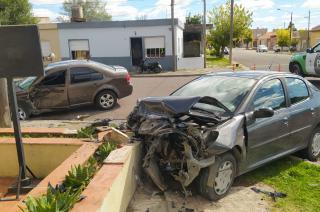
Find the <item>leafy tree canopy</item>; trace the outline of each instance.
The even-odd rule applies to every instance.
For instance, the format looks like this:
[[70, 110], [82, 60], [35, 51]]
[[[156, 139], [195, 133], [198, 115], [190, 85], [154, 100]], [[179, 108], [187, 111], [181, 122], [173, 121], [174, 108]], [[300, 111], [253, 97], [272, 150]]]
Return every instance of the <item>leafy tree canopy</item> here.
[[112, 17], [108, 12], [107, 14], [106, 8], [107, 4], [106, 1], [98, 0], [92, 0], [88, 1], [82, 0], [65, 0], [63, 4], [63, 11], [64, 9], [63, 15], [65, 15], [71, 18], [71, 9], [72, 5], [81, 5], [83, 9], [83, 14], [87, 21], [108, 21], [112, 19]]
[[285, 29], [280, 29], [276, 31], [277, 37], [277, 43], [280, 47], [289, 46], [290, 44], [290, 35], [289, 30]]
[[28, 0], [0, 0], [0, 25], [7, 25], [28, 24], [33, 24], [37, 22], [37, 19], [33, 16], [32, 11], [32, 7]]
[[186, 24], [201, 24], [202, 22], [202, 18], [203, 16], [199, 14], [198, 14], [191, 16], [190, 12], [187, 18], [186, 16]]
[[[216, 50], [215, 52], [219, 53], [219, 56], [222, 56], [222, 51], [225, 47], [229, 45], [230, 37], [230, 22], [231, 4], [229, 0], [225, 5], [221, 5], [221, 6], [213, 9], [209, 14], [209, 21], [214, 25], [214, 29], [211, 30], [208, 39], [208, 43]], [[242, 5], [236, 4], [234, 6], [234, 32], [233, 36], [234, 40], [238, 40], [242, 38], [242, 37], [246, 31], [251, 26], [252, 20], [252, 12], [248, 11]]]

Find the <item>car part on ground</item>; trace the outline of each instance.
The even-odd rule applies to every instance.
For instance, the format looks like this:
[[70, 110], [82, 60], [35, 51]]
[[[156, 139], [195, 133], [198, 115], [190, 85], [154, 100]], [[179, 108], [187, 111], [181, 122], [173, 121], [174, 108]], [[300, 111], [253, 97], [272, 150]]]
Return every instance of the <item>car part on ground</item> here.
[[250, 188], [255, 192], [257, 193], [261, 193], [265, 194], [269, 196], [273, 199], [274, 203], [276, 200], [276, 198], [282, 198], [287, 197], [287, 194], [280, 192], [272, 192], [259, 189], [255, 187]]

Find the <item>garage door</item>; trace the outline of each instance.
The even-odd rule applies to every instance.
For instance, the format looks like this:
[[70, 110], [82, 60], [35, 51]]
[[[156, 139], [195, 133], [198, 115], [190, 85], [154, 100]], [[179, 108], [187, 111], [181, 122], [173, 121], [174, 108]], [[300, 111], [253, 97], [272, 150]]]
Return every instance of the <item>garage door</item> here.
[[71, 40], [73, 41], [69, 41], [69, 45], [70, 51], [89, 51], [89, 41], [87, 40]]

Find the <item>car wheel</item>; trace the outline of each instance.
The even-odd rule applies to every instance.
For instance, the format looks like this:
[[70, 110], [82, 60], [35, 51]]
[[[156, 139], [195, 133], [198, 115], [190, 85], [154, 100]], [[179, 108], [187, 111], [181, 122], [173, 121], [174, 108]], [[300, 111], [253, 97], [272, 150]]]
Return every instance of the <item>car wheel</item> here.
[[312, 133], [312, 134], [309, 141], [308, 146], [304, 151], [304, 155], [311, 161], [316, 161], [320, 156], [320, 127], [317, 127]]
[[23, 107], [19, 106], [18, 109], [18, 118], [21, 120], [26, 120], [28, 119], [30, 115], [28, 111]]
[[99, 93], [96, 98], [96, 105], [99, 109], [106, 110], [112, 109], [116, 104], [117, 102], [117, 98], [114, 92], [107, 90]]
[[156, 67], [154, 70], [155, 73], [159, 73], [163, 70], [159, 67]]
[[[198, 185], [199, 193], [210, 200], [214, 200], [215, 201], [220, 199], [227, 195], [233, 183], [234, 179], [236, 175], [236, 167], [237, 165], [235, 157], [230, 153], [226, 153], [216, 158], [216, 162], [210, 167], [203, 169], [200, 174], [198, 181]], [[213, 179], [209, 179], [210, 172], [212, 172], [211, 176], [214, 176]]]
[[300, 64], [294, 63], [291, 67], [290, 72], [297, 75], [302, 76], [303, 76], [303, 74], [299, 65]]

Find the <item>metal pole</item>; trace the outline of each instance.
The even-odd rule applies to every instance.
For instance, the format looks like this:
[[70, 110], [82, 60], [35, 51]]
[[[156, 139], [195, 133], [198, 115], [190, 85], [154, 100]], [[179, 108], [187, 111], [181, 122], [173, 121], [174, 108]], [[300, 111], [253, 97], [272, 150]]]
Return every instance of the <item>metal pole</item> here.
[[174, 0], [171, 0], [171, 20], [172, 36], [172, 57], [173, 71], [176, 71], [177, 69], [176, 53], [176, 49], [175, 46], [176, 48], [175, 42], [176, 44], [175, 35], [175, 28], [174, 11], [174, 4], [175, 4]]
[[291, 46], [292, 38], [292, 24], [293, 26], [292, 19], [292, 13], [294, 12], [291, 12], [290, 26], [290, 44]]
[[15, 84], [13, 80], [13, 78], [7, 78], [8, 98], [11, 111], [11, 118], [13, 125], [16, 144], [17, 155], [18, 157], [19, 169], [21, 169], [21, 185], [24, 186], [29, 185], [31, 182], [29, 178], [27, 178], [26, 173], [26, 164], [25, 160], [24, 151], [22, 140], [21, 130], [20, 123], [18, 115], [18, 108], [16, 94], [15, 88]]
[[207, 45], [206, 38], [206, 14], [207, 16], [206, 11], [206, 0], [203, 0], [203, 5], [204, 3], [203, 8], [203, 46], [204, 62], [204, 68], [206, 68], [206, 43]]
[[310, 48], [310, 11], [309, 9], [308, 22], [308, 27], [307, 42], [307, 48]]
[[234, 31], [233, 26], [234, 22], [233, 18], [234, 20], [234, 0], [231, 0], [231, 6], [230, 4], [231, 8], [230, 21], [230, 44], [229, 59], [229, 63], [232, 64], [232, 58], [233, 54], [232, 56], [233, 40], [233, 29]]

